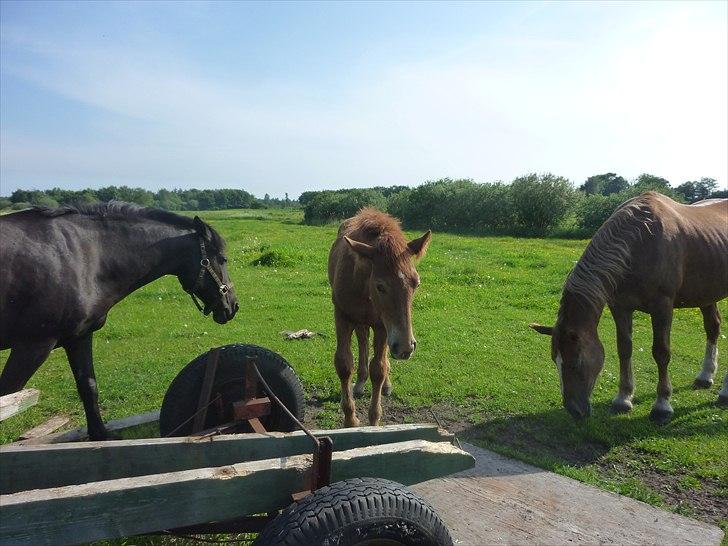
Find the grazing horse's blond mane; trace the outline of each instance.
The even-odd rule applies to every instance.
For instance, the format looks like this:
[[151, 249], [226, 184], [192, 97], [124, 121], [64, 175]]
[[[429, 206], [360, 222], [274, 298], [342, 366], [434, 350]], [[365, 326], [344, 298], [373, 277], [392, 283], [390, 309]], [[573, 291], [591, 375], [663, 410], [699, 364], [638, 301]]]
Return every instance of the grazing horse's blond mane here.
[[654, 235], [653, 225], [655, 221], [649, 201], [649, 193], [630, 200], [617, 209], [599, 229], [594, 236], [567, 279], [564, 288], [564, 293], [568, 292], [580, 295], [596, 310], [600, 311], [606, 303], [610, 302], [619, 283], [630, 268], [630, 263], [636, 242], [641, 241], [644, 233]]

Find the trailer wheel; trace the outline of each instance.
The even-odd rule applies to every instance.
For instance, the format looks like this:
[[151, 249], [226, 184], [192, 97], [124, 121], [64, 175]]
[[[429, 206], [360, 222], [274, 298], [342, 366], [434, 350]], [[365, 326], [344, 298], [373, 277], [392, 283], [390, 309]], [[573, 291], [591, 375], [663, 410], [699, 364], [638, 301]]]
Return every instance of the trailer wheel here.
[[[245, 365], [249, 357], [255, 357], [259, 371], [274, 393], [299, 420], [303, 420], [304, 406], [304, 394], [300, 379], [285, 359], [272, 351], [255, 345], [231, 344], [220, 348], [217, 368], [212, 390], [211, 401], [219, 395], [219, 401], [209, 405], [204, 428], [211, 428], [232, 421], [232, 403], [243, 398], [245, 383]], [[203, 353], [183, 368], [171, 383], [165, 395], [160, 411], [160, 436], [186, 436], [191, 434], [205, 373], [208, 353]], [[271, 401], [271, 413], [261, 418], [262, 423], [268, 431], [290, 432], [296, 429], [296, 425], [275, 402]], [[257, 396], [262, 397], [267, 395], [260, 384]], [[246, 422], [244, 431], [252, 432]]]
[[433, 508], [423, 499], [399, 483], [377, 478], [357, 478], [335, 483], [320, 489], [297, 503], [292, 504], [267, 526], [253, 544], [257, 546], [273, 546], [363, 545], [452, 546], [452, 540], [447, 529]]

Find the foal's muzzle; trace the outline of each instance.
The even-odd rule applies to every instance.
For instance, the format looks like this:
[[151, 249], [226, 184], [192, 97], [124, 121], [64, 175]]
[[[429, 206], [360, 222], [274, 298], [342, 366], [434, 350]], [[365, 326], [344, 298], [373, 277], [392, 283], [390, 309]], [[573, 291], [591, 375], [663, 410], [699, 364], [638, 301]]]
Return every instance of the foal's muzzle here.
[[409, 359], [414, 352], [417, 344], [416, 340], [413, 339], [409, 344], [400, 344], [399, 342], [395, 342], [390, 345], [390, 350], [391, 356], [395, 359], [401, 360], [405, 360]]

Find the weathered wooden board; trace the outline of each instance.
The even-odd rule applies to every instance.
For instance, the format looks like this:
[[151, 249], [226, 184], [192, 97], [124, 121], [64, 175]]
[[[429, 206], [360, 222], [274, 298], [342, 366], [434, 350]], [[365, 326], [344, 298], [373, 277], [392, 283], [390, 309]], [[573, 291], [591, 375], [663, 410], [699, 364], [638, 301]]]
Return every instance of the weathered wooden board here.
[[[115, 538], [269, 511], [287, 506], [293, 493], [308, 487], [307, 476], [312, 460], [310, 454], [208, 468], [31, 491], [0, 496], [0, 541], [3, 545], [16, 544], [74, 544], [107, 538]], [[332, 460], [332, 482], [359, 476], [376, 476], [409, 484], [469, 468], [474, 462], [472, 456], [448, 443], [416, 440], [407, 442], [365, 447], [334, 453]]]
[[459, 474], [414, 485], [412, 489], [431, 503], [450, 530], [456, 545], [479, 546], [485, 544], [682, 544], [719, 545], [724, 534], [720, 528], [654, 507], [632, 499], [592, 487], [572, 479], [552, 473], [471, 445], [463, 444], [464, 448], [476, 457], [476, 467]]
[[50, 418], [41, 424], [28, 430], [22, 434], [20, 438], [24, 440], [39, 438], [49, 435], [70, 422], [70, 417], [63, 415], [57, 415]]
[[[287, 434], [279, 433], [224, 435], [204, 438], [192, 437], [69, 443], [33, 446], [16, 444], [0, 447], [0, 493], [6, 494], [31, 489], [39, 489], [121, 478], [227, 465], [241, 462], [312, 453], [312, 442], [302, 431]], [[334, 450], [339, 451], [360, 447], [419, 439], [450, 442], [451, 436], [434, 425], [407, 424], [378, 427], [363, 427], [313, 432], [317, 435], [326, 435], [332, 437]]]
[[12, 416], [22, 412], [38, 403], [40, 391], [36, 389], [26, 389], [6, 395], [0, 396], [0, 421], [4, 420]]
[[[81, 441], [88, 438], [88, 434], [86, 428], [79, 428], [71, 430], [39, 437], [21, 440], [9, 445], [29, 445], [52, 444]], [[159, 410], [152, 411], [132, 416], [110, 421], [106, 423], [106, 427], [109, 432], [127, 431], [136, 427], [142, 426], [159, 421]]]

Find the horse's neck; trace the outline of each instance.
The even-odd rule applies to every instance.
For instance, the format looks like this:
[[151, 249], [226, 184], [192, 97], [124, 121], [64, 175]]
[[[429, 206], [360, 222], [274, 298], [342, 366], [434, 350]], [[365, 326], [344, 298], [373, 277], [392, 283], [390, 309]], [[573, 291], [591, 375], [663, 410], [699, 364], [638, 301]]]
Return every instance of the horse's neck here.
[[131, 226], [112, 226], [100, 234], [104, 249], [100, 260], [101, 276], [111, 282], [109, 288], [114, 294], [114, 299], [119, 300], [139, 288], [167, 274], [179, 275], [182, 270], [184, 257], [189, 255], [194, 237], [192, 233], [176, 227], [158, 224], [150, 225], [138, 223]]
[[559, 312], [559, 321], [563, 324], [573, 326], [577, 328], [597, 326], [604, 309], [605, 303], [596, 304], [580, 294], [566, 290], [563, 291]]

